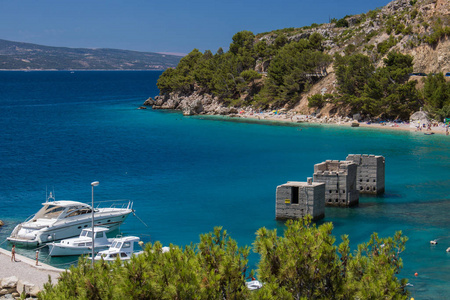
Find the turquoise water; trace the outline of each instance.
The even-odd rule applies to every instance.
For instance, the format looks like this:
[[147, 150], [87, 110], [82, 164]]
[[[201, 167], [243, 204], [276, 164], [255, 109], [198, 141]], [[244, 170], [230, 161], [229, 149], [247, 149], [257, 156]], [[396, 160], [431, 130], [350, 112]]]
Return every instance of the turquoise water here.
[[[263, 227], [283, 229], [283, 223], [275, 221], [275, 190], [277, 185], [293, 180], [304, 181], [313, 174], [313, 165], [328, 159], [344, 159], [350, 153], [380, 154], [386, 157], [386, 194], [379, 197], [361, 197], [359, 207], [347, 209], [327, 208], [324, 222], [333, 222], [335, 235], [349, 234], [352, 246], [368, 241], [370, 234], [377, 231], [381, 236], [389, 236], [400, 230], [409, 237], [403, 257], [404, 268], [400, 276], [408, 278], [413, 285], [411, 292], [416, 299], [446, 299], [450, 292], [450, 254], [444, 250], [450, 246], [449, 202], [450, 138], [443, 136], [426, 136], [420, 133], [379, 131], [374, 129], [309, 125], [283, 126], [277, 123], [264, 123], [227, 121], [223, 118], [185, 117], [176, 112], [137, 109], [147, 97], [159, 94], [155, 85], [159, 72], [0, 72], [0, 217], [6, 224], [0, 231], [0, 243], [8, 236], [15, 225], [37, 211], [45, 200], [46, 188], [55, 191], [56, 198], [89, 202], [91, 198], [91, 182], [97, 180], [101, 183], [95, 190], [95, 200], [131, 199], [137, 214], [149, 227], [144, 226], [137, 218], [131, 215], [121, 227], [122, 234], [141, 236], [144, 241], [160, 241], [164, 244], [185, 245], [199, 240], [199, 234], [211, 231], [214, 226], [223, 226], [240, 245], [252, 245], [257, 228]], [[59, 266], [69, 260], [46, 258], [47, 263]], [[250, 264], [255, 267], [258, 257], [253, 253]], [[21, 254], [32, 255], [33, 251], [20, 249]], [[437, 246], [430, 246], [431, 239], [439, 239]], [[1, 247], [9, 249], [10, 245], [4, 242]]]

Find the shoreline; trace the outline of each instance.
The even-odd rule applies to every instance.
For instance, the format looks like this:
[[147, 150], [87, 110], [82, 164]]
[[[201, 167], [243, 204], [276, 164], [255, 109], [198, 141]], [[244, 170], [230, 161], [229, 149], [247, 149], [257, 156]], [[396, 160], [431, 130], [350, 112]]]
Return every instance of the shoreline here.
[[[356, 129], [359, 127], [373, 129], [395, 131], [400, 131], [420, 134], [429, 135], [434, 135], [436, 134], [446, 136], [446, 129], [444, 123], [440, 122], [437, 126], [433, 126], [429, 131], [425, 128], [418, 130], [414, 127], [410, 127], [410, 124], [405, 122], [399, 123], [389, 122], [377, 123], [357, 122], [347, 118], [330, 118], [326, 117], [322, 118], [317, 118], [309, 115], [293, 114], [289, 112], [277, 114], [265, 112], [255, 113], [251, 111], [247, 111], [241, 110], [239, 114], [225, 115], [223, 117], [231, 120], [236, 119], [249, 120], [262, 123], [266, 121], [277, 122], [288, 124], [304, 124], [327, 125], [342, 127], [351, 127], [353, 123], [358, 123], [358, 127], [353, 127]], [[214, 117], [218, 115], [209, 115], [207, 114], [202, 116]]]

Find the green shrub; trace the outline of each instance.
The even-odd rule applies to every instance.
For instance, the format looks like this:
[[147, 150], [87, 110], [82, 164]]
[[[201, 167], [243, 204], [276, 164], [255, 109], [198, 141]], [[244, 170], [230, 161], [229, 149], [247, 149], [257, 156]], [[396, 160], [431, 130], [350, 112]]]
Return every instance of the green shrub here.
[[395, 29], [395, 34], [397, 34], [397, 35], [401, 33], [402, 33], [405, 28], [405, 25], [403, 24], [398, 24]]
[[249, 70], [245, 70], [240, 73], [240, 77], [242, 77], [247, 83], [252, 81], [256, 79], [259, 79], [263, 76], [254, 70], [250, 69]]
[[324, 97], [320, 94], [315, 94], [309, 97], [308, 98], [308, 107], [312, 107], [321, 108], [324, 106], [325, 102], [325, 101]]
[[391, 48], [397, 44], [397, 40], [391, 35], [388, 39], [382, 42], [377, 45], [377, 49], [378, 53], [382, 54], [382, 55], [386, 54], [389, 50]]
[[349, 27], [349, 25], [348, 21], [344, 18], [340, 19], [336, 22], [336, 27], [340, 28], [343, 27]]

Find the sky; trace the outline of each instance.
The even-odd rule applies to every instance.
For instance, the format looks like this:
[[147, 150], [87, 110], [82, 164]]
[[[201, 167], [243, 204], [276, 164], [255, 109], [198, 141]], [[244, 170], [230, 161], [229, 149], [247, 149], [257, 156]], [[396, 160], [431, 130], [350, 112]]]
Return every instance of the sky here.
[[244, 29], [256, 34], [291, 27], [301, 27], [317, 23], [328, 23], [331, 18], [339, 19], [347, 15], [360, 14], [386, 5], [390, 0], [229, 0], [223, 1], [207, 0], [41, 0], [0, 0], [0, 39], [51, 46], [81, 48], [111, 48], [140, 51], [186, 54], [196, 48], [201, 51], [210, 50], [215, 53], [221, 46], [226, 52], [234, 34]]

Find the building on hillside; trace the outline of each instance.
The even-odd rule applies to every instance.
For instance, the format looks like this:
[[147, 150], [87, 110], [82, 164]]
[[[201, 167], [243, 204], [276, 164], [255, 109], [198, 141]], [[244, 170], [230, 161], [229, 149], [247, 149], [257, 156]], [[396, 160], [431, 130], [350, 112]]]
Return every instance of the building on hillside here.
[[356, 183], [357, 165], [354, 163], [349, 161], [327, 160], [327, 161], [314, 165], [314, 174], [313, 176], [314, 182], [321, 183], [325, 183], [325, 206], [344, 206], [346, 207], [355, 205], [359, 203], [359, 193], [356, 187]]
[[314, 220], [316, 220], [324, 218], [325, 212], [325, 183], [312, 182], [312, 178], [308, 178], [307, 182], [288, 182], [277, 187], [276, 192], [276, 219], [280, 220], [287, 219], [300, 219], [310, 214]]

